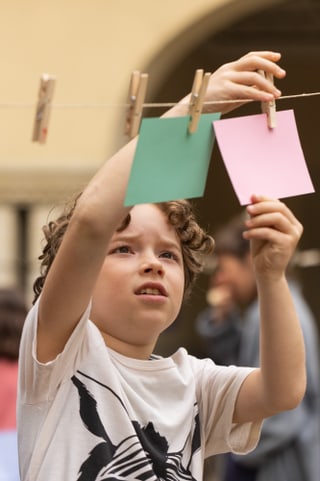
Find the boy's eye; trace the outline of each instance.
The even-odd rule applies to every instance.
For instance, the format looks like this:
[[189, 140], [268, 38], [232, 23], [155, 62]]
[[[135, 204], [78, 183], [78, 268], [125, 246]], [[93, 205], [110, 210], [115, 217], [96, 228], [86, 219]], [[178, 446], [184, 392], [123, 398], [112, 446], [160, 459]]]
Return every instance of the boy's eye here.
[[166, 251], [162, 253], [161, 252], [160, 257], [162, 257], [168, 259], [170, 259], [177, 260], [177, 256], [172, 252], [168, 251]]
[[130, 251], [129, 247], [124, 245], [125, 246], [120, 246], [116, 248], [115, 248], [113, 252], [116, 253], [129, 253]]

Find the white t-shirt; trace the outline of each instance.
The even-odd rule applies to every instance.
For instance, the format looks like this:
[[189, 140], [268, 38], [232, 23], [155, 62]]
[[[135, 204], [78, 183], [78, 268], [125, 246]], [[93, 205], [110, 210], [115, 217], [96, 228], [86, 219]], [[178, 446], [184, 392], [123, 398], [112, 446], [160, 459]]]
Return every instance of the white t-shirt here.
[[256, 446], [260, 433], [261, 423], [232, 424], [234, 405], [240, 385], [252, 369], [216, 366], [210, 359], [200, 360], [187, 354], [186, 350], [181, 348], [171, 357], [145, 361], [128, 358], [107, 348], [99, 330], [88, 318], [89, 308], [75, 329], [64, 350], [54, 361], [42, 365], [36, 359], [36, 329], [38, 303], [30, 311], [25, 323], [20, 350], [18, 404], [18, 437], [21, 481], [35, 481], [172, 480], [202, 480], [204, 457], [228, 451], [247, 453]]

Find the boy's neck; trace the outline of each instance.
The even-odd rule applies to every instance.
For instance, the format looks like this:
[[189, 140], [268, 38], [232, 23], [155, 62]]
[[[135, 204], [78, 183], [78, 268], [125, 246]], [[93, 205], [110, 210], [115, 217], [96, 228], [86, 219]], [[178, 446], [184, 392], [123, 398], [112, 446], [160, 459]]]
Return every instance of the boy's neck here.
[[139, 345], [129, 344], [121, 340], [115, 338], [101, 331], [100, 331], [102, 336], [104, 339], [105, 343], [109, 348], [118, 353], [124, 356], [135, 359], [144, 360], [149, 360], [154, 350], [155, 344], [145, 345]]

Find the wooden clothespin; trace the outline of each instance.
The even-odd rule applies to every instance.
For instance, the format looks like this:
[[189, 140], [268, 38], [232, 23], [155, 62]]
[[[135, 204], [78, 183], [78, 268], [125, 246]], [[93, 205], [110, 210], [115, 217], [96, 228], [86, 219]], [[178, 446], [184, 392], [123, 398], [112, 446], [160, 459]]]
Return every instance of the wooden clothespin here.
[[142, 115], [143, 105], [145, 98], [147, 89], [148, 79], [148, 73], [141, 73], [138, 71], [133, 71], [131, 77], [129, 89], [128, 100], [129, 106], [127, 115], [126, 119], [126, 123], [125, 134], [131, 138], [133, 138], [138, 134]]
[[188, 129], [189, 133], [194, 133], [197, 129], [199, 121], [203, 106], [204, 99], [211, 74], [208, 71], [204, 74], [202, 69], [197, 69], [195, 73], [192, 89], [190, 103], [189, 108], [190, 120]]
[[[275, 128], [276, 126], [276, 109], [275, 100], [273, 99], [272, 101], [266, 102], [261, 102], [261, 106], [262, 112], [267, 114], [267, 123], [269, 128]], [[273, 75], [270, 73], [266, 73], [265, 71], [258, 69], [258, 73], [264, 77], [273, 84], [274, 82]]]
[[56, 78], [47, 74], [43, 74], [40, 79], [40, 84], [38, 96], [38, 100], [36, 110], [33, 133], [32, 137], [32, 141], [38, 142], [42, 144], [46, 142], [47, 135], [48, 131], [48, 126], [51, 108], [51, 101], [52, 101]]

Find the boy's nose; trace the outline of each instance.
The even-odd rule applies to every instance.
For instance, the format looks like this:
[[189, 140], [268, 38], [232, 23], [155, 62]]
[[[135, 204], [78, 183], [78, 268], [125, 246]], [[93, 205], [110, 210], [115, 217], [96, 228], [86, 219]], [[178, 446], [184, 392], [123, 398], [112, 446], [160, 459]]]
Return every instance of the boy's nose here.
[[151, 257], [143, 260], [141, 264], [140, 271], [142, 274], [153, 273], [161, 276], [164, 274], [164, 270], [163, 266], [161, 262], [157, 257], [153, 256]]

